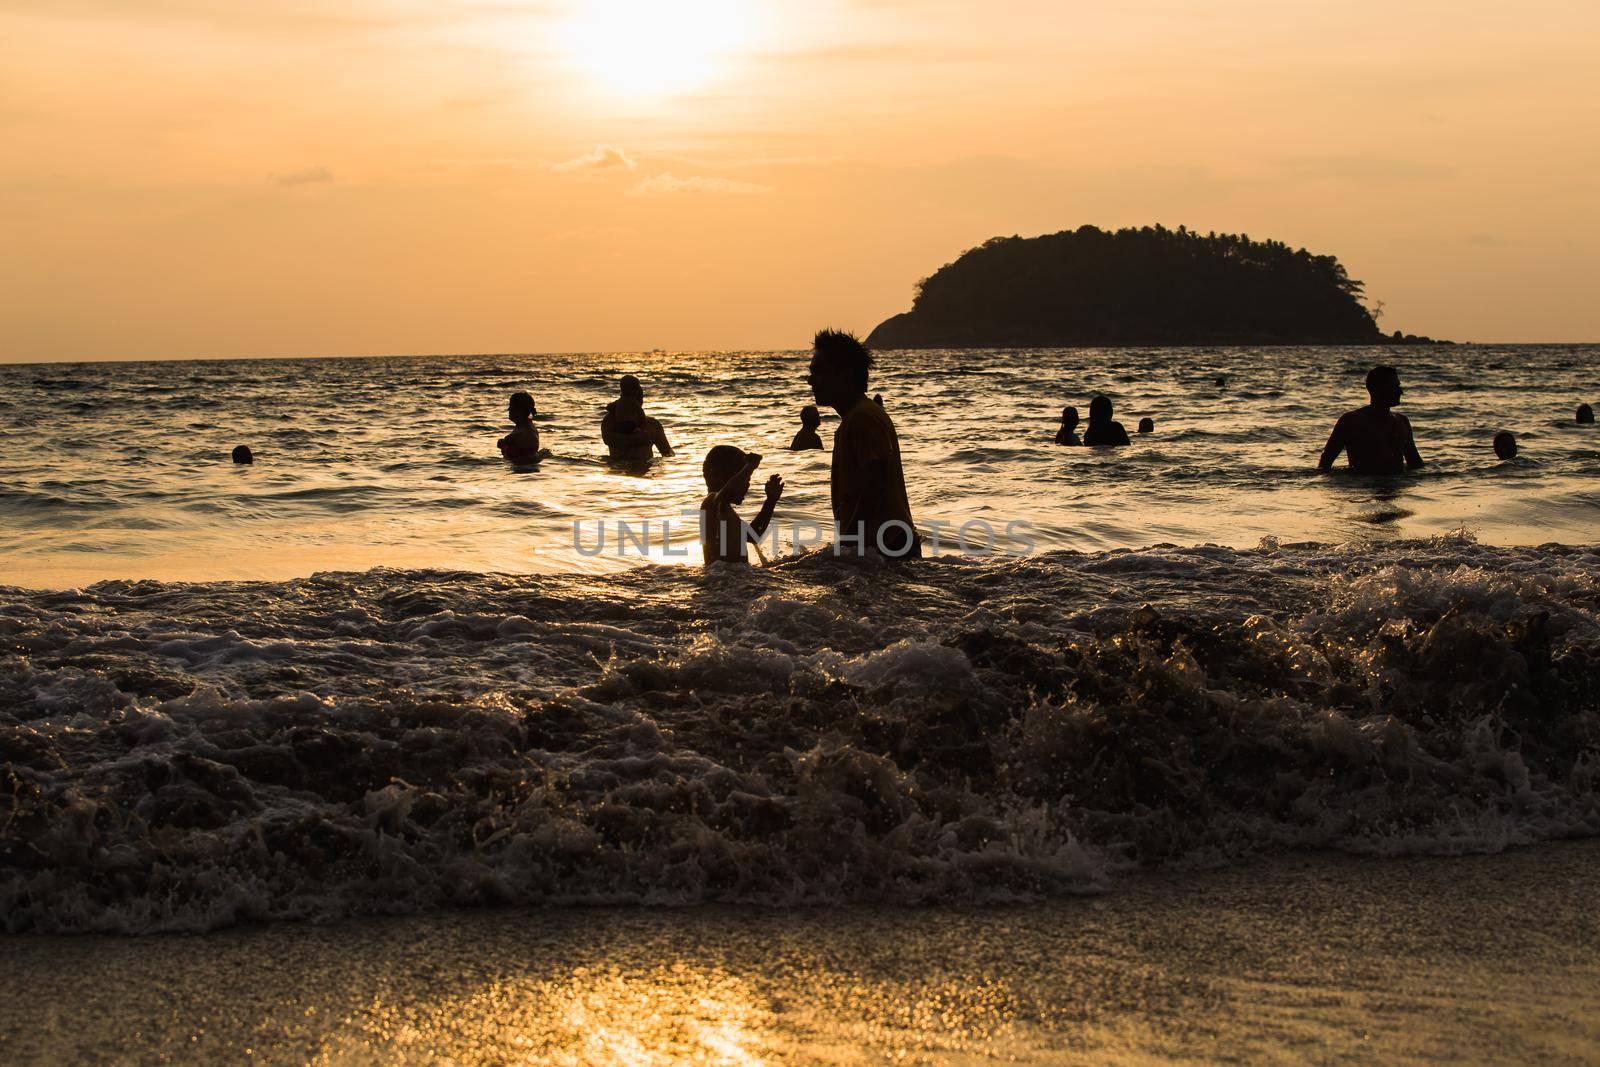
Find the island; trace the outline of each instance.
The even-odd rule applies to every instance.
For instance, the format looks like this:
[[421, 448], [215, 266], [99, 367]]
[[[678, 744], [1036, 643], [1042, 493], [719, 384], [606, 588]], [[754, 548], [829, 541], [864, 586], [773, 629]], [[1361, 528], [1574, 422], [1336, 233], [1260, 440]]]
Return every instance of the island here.
[[1399, 331], [1385, 335], [1363, 300], [1363, 287], [1334, 256], [1314, 254], [1274, 240], [1256, 241], [1245, 235], [1206, 233], [1158, 226], [1107, 231], [1092, 226], [1036, 237], [996, 237], [966, 252], [917, 284], [912, 310], [889, 318], [872, 331], [866, 343], [878, 348], [1049, 347], [1092, 345], [1271, 345], [1445, 343]]

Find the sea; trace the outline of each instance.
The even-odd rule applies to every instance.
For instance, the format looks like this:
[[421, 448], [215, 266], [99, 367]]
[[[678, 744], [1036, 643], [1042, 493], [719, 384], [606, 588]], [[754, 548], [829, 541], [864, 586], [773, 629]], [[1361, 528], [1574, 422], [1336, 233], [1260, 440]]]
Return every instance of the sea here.
[[[1110, 892], [1138, 871], [1207, 870], [1308, 849], [1394, 857], [1480, 853], [1600, 833], [1600, 429], [1574, 423], [1579, 402], [1600, 403], [1596, 346], [1423, 346], [881, 352], [872, 385], [897, 425], [913, 513], [934, 551], [906, 564], [838, 557], [811, 544], [829, 524], [828, 453], [786, 451], [808, 397], [804, 352], [536, 355], [15, 365], [0, 367], [0, 925], [9, 932], [197, 932], [245, 922], [427, 912], [490, 905], [1007, 905]], [[786, 487], [759, 565], [700, 567], [695, 520], [705, 450], [722, 442], [757, 451]], [[1364, 402], [1363, 375], [1375, 361], [1398, 364], [1424, 469], [1390, 479], [1317, 472], [1316, 457], [1336, 416]], [[636, 374], [677, 453], [638, 470], [606, 463], [597, 426], [622, 373]], [[1134, 440], [1122, 450], [1055, 446], [1060, 411], [1108, 395]], [[497, 454], [510, 392], [532, 392], [547, 460], [517, 467]], [[1519, 455], [1501, 461], [1490, 444], [1501, 429], [1517, 435]]]

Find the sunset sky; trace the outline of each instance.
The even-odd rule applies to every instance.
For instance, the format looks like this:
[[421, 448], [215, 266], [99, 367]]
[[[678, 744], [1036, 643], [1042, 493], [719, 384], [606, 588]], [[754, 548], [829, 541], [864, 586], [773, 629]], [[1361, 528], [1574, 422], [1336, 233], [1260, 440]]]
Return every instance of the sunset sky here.
[[1600, 6], [1589, 0], [1406, 2], [955, 0], [527, 0], [0, 0], [0, 360], [798, 347], [823, 323], [865, 330], [909, 305], [915, 280], [990, 236], [1154, 223], [1249, 233], [1336, 254], [1386, 308], [1382, 326], [1472, 341], [1600, 341]]

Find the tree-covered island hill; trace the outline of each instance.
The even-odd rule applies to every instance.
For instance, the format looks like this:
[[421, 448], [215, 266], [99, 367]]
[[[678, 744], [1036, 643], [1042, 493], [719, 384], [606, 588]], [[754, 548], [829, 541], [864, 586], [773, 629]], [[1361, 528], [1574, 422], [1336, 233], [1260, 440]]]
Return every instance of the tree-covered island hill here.
[[1245, 235], [1201, 233], [1160, 226], [1107, 231], [1087, 226], [1034, 238], [996, 237], [966, 252], [918, 283], [912, 309], [882, 322], [867, 339], [877, 348], [1054, 347], [1091, 345], [1277, 345], [1450, 343], [1396, 331], [1384, 334], [1363, 299], [1363, 287], [1334, 256], [1314, 254], [1274, 240], [1254, 241]]

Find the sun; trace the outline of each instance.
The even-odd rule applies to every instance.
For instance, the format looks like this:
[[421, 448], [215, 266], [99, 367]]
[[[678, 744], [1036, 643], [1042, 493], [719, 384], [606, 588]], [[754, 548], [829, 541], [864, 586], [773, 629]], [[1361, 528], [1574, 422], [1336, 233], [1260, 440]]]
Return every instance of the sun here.
[[751, 36], [750, 3], [737, 0], [580, 0], [562, 29], [562, 45], [572, 64], [581, 74], [612, 92], [630, 98], [661, 98], [701, 87], [726, 73], [741, 49], [748, 46]]

